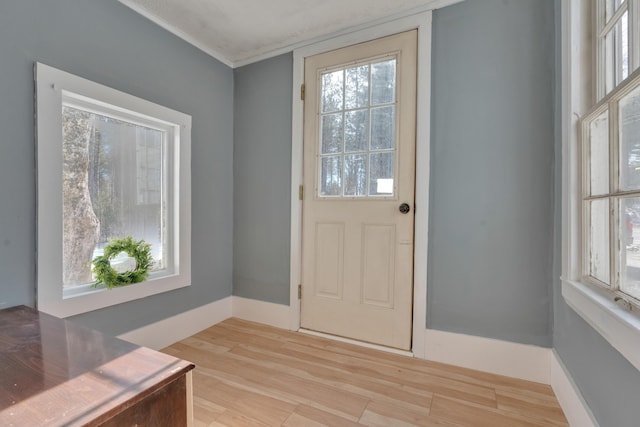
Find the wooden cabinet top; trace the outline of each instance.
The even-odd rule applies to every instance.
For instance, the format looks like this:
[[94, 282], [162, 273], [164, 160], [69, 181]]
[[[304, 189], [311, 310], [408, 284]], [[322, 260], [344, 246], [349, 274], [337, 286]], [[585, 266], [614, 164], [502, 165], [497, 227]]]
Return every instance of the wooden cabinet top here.
[[80, 325], [20, 306], [0, 311], [0, 426], [55, 425], [95, 425], [111, 418], [193, 369], [193, 364], [153, 350], [135, 345], [84, 327]]

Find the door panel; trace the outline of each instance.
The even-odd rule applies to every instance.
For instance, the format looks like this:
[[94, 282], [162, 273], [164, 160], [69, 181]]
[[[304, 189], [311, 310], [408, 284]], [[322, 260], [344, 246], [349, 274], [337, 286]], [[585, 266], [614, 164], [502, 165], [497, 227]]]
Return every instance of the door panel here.
[[[416, 31], [400, 34], [306, 58], [305, 70], [304, 182], [306, 196], [303, 202], [303, 246], [301, 327], [406, 350], [410, 349], [412, 324], [413, 213], [415, 174]], [[410, 207], [410, 212], [402, 213], [398, 208], [404, 202]]]

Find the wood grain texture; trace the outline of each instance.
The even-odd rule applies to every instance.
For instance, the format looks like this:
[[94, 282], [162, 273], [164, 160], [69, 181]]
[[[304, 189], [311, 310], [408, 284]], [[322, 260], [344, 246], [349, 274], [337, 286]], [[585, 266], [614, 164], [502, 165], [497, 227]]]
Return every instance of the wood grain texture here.
[[151, 425], [184, 426], [187, 421], [187, 401], [185, 375], [194, 367], [191, 363], [99, 333], [74, 323], [38, 312], [26, 307], [15, 307], [0, 311], [0, 426], [85, 426], [102, 425], [113, 420], [112, 425]]
[[232, 318], [164, 349], [165, 353], [194, 362], [194, 413], [196, 426], [394, 426], [492, 426], [569, 426], [550, 386], [374, 350]]

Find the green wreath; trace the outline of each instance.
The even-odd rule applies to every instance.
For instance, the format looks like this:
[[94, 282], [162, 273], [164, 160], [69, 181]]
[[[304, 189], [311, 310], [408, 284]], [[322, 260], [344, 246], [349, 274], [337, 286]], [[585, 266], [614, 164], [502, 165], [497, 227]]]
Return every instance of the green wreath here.
[[[148, 276], [148, 271], [153, 262], [151, 254], [151, 245], [142, 240], [134, 241], [131, 236], [120, 239], [116, 239], [110, 240], [108, 245], [104, 248], [104, 252], [102, 256], [95, 257], [92, 261], [96, 278], [95, 286], [103, 284], [110, 289], [144, 281]], [[136, 269], [119, 273], [111, 266], [111, 260], [122, 252], [125, 252], [136, 261]]]

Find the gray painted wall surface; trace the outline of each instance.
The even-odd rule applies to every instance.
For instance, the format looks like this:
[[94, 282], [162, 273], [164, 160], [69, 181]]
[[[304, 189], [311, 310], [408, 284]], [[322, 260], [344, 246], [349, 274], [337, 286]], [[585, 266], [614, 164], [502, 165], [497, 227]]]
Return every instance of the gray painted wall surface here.
[[[637, 406], [640, 401], [640, 372], [634, 367], [597, 332], [566, 304], [561, 294], [562, 228], [561, 208], [562, 204], [562, 161], [561, 108], [561, 93], [557, 90], [555, 104], [556, 112], [555, 147], [557, 161], [555, 167], [554, 261], [554, 347], [599, 423], [601, 427], [613, 426], [620, 427], [637, 427], [639, 423]], [[556, 59], [558, 66], [556, 70], [556, 87], [561, 87], [561, 70], [560, 66], [561, 54], [560, 0], [556, 0]]]
[[553, 197], [554, 13], [552, 0], [472, 0], [436, 11], [433, 20], [432, 148], [430, 205], [427, 326], [431, 328], [543, 346], [551, 346]]
[[270, 302], [289, 305], [289, 294], [291, 161], [292, 53], [281, 56], [234, 70], [235, 81], [234, 170], [234, 279], [233, 295]]
[[231, 295], [232, 279], [233, 175], [233, 75], [232, 70], [135, 13], [115, 0], [21, 0], [0, 2], [0, 201], [0, 308], [22, 304], [33, 306], [35, 299], [35, 208], [36, 204], [33, 102], [33, 62], [38, 61], [189, 114], [193, 116], [192, 139], [192, 228], [192, 287], [74, 317], [86, 325], [113, 334], [119, 334]]
[[[551, 286], [553, 215], [553, 138], [554, 20], [552, 0], [470, 0], [434, 13], [433, 70], [433, 123], [432, 146], [428, 327], [544, 346], [551, 346]], [[291, 88], [290, 55], [286, 55], [235, 70], [235, 203], [234, 294], [259, 300], [289, 304], [288, 265], [289, 226]]]

